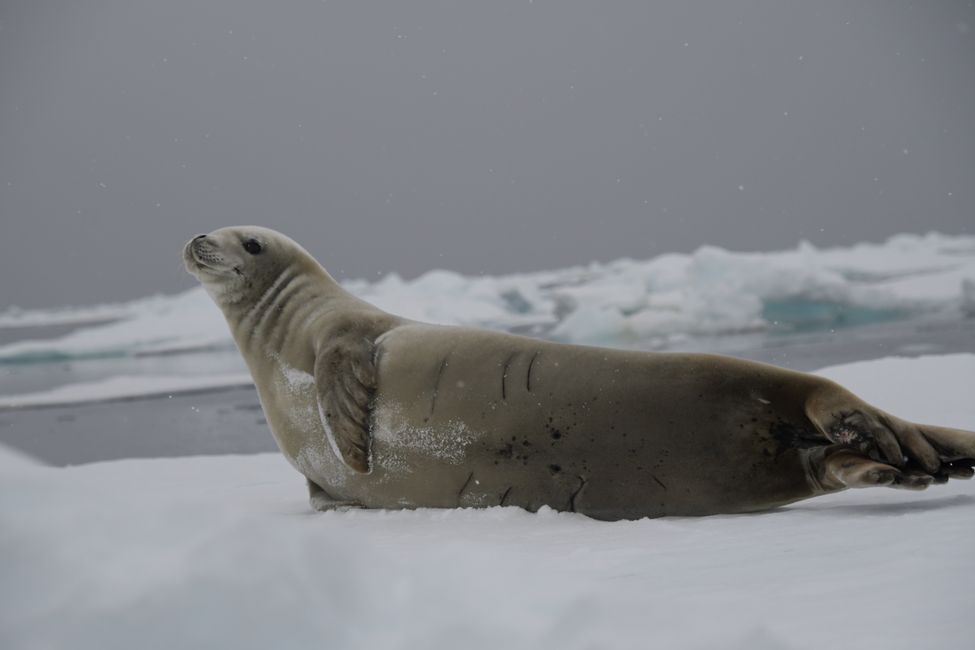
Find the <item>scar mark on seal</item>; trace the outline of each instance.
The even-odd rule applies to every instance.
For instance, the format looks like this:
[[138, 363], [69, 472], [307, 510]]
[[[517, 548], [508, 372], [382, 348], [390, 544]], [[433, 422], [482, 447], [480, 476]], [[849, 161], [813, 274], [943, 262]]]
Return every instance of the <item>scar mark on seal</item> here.
[[579, 487], [571, 494], [569, 502], [569, 511], [576, 512], [576, 500], [578, 496], [586, 485], [587, 484], [587, 480], [581, 476], [578, 476], [580, 483]]
[[500, 506], [504, 506], [513, 486], [509, 486], [502, 495], [499, 504]]
[[666, 491], [668, 489], [666, 485], [658, 478], [655, 475], [651, 474], [651, 478]]
[[447, 359], [450, 353], [448, 353], [444, 358], [441, 363], [438, 371], [433, 389], [430, 407], [427, 420], [433, 414], [439, 392], [439, 386], [442, 376], [447, 365]]
[[532, 374], [533, 366], [539, 353], [535, 352], [531, 358], [528, 367], [526, 378], [526, 388], [527, 392], [531, 393], [532, 378]]
[[516, 353], [511, 353], [504, 362], [502, 371], [501, 384], [501, 392], [502, 400], [506, 400], [506, 380], [509, 366], [511, 362], [516, 355]]
[[471, 482], [474, 476], [474, 472], [471, 472], [462, 486], [458, 492], [458, 506], [462, 495], [467, 488]]

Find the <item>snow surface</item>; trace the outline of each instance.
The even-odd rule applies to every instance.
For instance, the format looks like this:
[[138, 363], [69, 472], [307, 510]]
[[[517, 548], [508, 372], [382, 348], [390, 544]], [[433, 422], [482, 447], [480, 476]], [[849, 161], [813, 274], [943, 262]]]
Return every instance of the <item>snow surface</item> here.
[[[344, 285], [359, 296], [395, 314], [427, 322], [479, 326], [544, 334], [567, 341], [619, 345], [700, 334], [709, 335], [771, 328], [838, 327], [851, 323], [895, 317], [899, 313], [975, 313], [975, 236], [898, 235], [881, 244], [861, 244], [820, 250], [803, 241], [795, 250], [765, 253], [738, 253], [708, 246], [689, 254], [665, 254], [647, 261], [624, 260], [538, 273], [470, 277], [439, 269], [407, 281], [392, 273], [378, 282], [350, 281]], [[85, 323], [104, 318], [119, 318], [117, 322], [85, 327], [51, 340], [19, 341], [0, 346], [0, 362], [26, 362], [225, 348], [232, 346], [224, 319], [201, 287], [172, 297], [155, 296], [127, 303], [48, 311], [23, 311], [12, 308], [0, 314], [0, 327]]]
[[[76, 648], [491, 648], [724, 648], [758, 650], [833, 648], [968, 648], [975, 638], [971, 576], [975, 573], [975, 484], [957, 481], [919, 493], [880, 489], [845, 492], [759, 515], [676, 518], [608, 523], [548, 510], [533, 515], [519, 509], [310, 512], [301, 479], [278, 454], [119, 461], [59, 469], [42, 466], [0, 448], [0, 647], [7, 649]], [[974, 428], [975, 354], [885, 360], [832, 367], [823, 372], [881, 406], [911, 419]]]

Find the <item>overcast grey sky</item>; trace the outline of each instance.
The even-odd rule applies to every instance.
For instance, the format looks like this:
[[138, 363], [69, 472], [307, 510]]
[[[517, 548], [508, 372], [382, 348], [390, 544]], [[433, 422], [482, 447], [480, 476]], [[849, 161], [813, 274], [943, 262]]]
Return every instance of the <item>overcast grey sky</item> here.
[[231, 224], [254, 223], [281, 229], [302, 242], [338, 277], [371, 277], [394, 270], [411, 277], [436, 266], [471, 273], [500, 273], [689, 250], [705, 243], [750, 250], [791, 247], [801, 238], [822, 245], [881, 239], [899, 231], [975, 232], [975, 9], [972, 2], [729, 1], [691, 2], [470, 1], [270, 2], [263, 0], [1, 0], [0, 19], [0, 306], [37, 307], [131, 298], [193, 285], [179, 265], [181, 244], [192, 234]]

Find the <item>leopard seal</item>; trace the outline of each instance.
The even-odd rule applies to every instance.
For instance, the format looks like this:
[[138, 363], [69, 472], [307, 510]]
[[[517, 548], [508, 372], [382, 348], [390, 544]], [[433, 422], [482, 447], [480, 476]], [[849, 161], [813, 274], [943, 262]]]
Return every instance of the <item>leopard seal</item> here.
[[912, 423], [881, 411], [829, 380], [764, 364], [715, 355], [636, 352], [556, 343], [492, 331], [418, 323], [385, 312], [345, 291], [307, 251], [283, 234], [254, 225], [220, 229], [187, 242], [183, 262], [221, 309], [255, 383], [271, 431], [284, 456], [306, 479], [315, 509], [519, 506], [533, 511], [545, 506], [607, 520], [757, 511], [852, 487], [887, 486], [922, 489], [930, 484], [973, 475], [975, 433]]

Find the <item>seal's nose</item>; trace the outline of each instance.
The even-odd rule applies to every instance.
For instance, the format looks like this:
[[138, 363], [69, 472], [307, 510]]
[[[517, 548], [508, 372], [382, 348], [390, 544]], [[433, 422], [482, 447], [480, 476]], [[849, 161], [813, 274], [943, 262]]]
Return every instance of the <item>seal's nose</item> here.
[[205, 234], [201, 234], [194, 237], [193, 240], [196, 241], [207, 237], [207, 235]]

